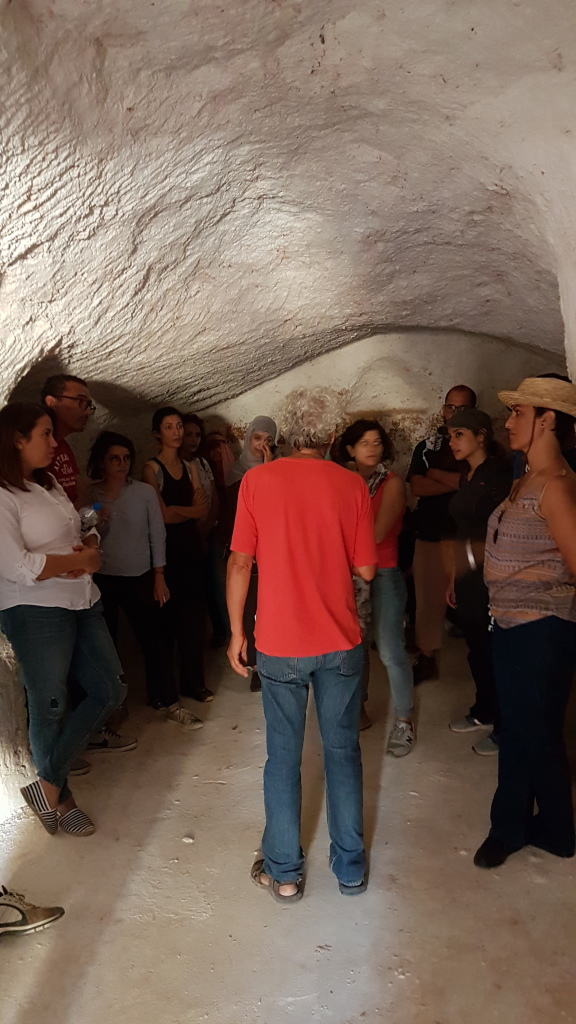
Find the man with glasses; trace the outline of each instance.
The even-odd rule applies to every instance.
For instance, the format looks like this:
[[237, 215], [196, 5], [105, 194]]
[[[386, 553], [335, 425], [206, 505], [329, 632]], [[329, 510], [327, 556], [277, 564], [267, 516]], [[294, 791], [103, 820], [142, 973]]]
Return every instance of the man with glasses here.
[[50, 377], [45, 381], [41, 394], [42, 402], [47, 408], [54, 424], [54, 436], [59, 445], [54, 451], [51, 471], [73, 504], [78, 508], [81, 503], [81, 493], [80, 472], [73, 452], [66, 439], [69, 434], [83, 431], [95, 409], [87, 384], [80, 378], [72, 375], [60, 374]]
[[[430, 437], [419, 443], [414, 450], [408, 474], [408, 479], [412, 493], [418, 500], [415, 512], [415, 529], [416, 537], [413, 570], [416, 601], [416, 643], [419, 652], [413, 667], [415, 685], [429, 679], [438, 679], [437, 653], [441, 647], [446, 611], [446, 592], [450, 581], [449, 542], [455, 532], [455, 526], [448, 512], [448, 505], [454, 491], [458, 489], [462, 475], [468, 469], [466, 464], [455, 460], [450, 449], [446, 426], [456, 411], [476, 407], [476, 393], [467, 385], [458, 385], [448, 391], [442, 410], [443, 425]], [[434, 469], [434, 480], [427, 474]]]

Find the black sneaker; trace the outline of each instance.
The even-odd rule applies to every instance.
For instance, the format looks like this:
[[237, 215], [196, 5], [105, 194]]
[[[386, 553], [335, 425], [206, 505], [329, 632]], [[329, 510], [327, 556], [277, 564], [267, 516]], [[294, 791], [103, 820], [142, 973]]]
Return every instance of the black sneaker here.
[[430, 680], [437, 680], [439, 677], [439, 671], [435, 655], [427, 656], [420, 652], [413, 664], [413, 681], [415, 686]]
[[190, 690], [181, 690], [181, 695], [193, 699], [198, 702], [203, 703], [211, 702], [214, 698], [214, 693], [206, 687], [203, 687], [194, 691]]

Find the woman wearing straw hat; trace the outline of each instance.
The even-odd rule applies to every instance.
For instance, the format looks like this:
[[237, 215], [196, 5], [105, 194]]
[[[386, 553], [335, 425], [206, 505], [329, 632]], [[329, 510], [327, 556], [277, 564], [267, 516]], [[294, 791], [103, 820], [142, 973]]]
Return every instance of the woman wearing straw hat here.
[[509, 497], [493, 512], [488, 524], [485, 561], [485, 575], [494, 625], [493, 644], [495, 675], [501, 714], [501, 729], [498, 786], [492, 803], [490, 833], [473, 858], [477, 867], [492, 868], [501, 865], [510, 854], [529, 844], [561, 857], [574, 856], [575, 836], [570, 778], [563, 738], [564, 717], [576, 661], [576, 477], [562, 456], [561, 449], [576, 420], [576, 387], [567, 381], [527, 377], [515, 391], [504, 391], [498, 395], [511, 411], [506, 424], [512, 450], [524, 452], [527, 470], [515, 484]]

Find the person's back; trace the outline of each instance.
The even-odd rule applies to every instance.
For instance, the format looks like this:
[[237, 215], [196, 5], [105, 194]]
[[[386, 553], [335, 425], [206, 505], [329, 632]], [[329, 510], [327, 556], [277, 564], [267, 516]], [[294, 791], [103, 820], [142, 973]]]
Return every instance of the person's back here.
[[256, 618], [257, 667], [266, 722], [267, 760], [263, 776], [266, 825], [262, 841], [262, 856], [252, 865], [251, 878], [284, 905], [300, 899], [303, 858], [300, 839], [301, 759], [309, 691], [312, 686], [323, 748], [330, 838], [330, 863], [343, 895], [358, 894], [366, 890], [362, 816], [362, 766], [358, 739], [364, 654], [354, 597], [352, 572], [369, 582], [376, 572], [376, 552], [369, 492], [363, 481], [325, 459], [341, 414], [339, 394], [326, 388], [309, 392], [297, 389], [285, 399], [283, 436], [293, 449], [290, 457], [253, 468], [245, 474], [240, 487], [227, 576], [227, 598], [232, 633], [228, 653], [230, 664], [239, 675], [247, 676], [247, 640], [243, 617], [253, 562], [256, 557], [260, 574]]
[[257, 650], [269, 655], [307, 657], [355, 647], [361, 639], [356, 611], [351, 571], [353, 565], [370, 564], [374, 557], [372, 536], [368, 545], [361, 529], [362, 519], [370, 515], [368, 495], [363, 482], [332, 462], [314, 459], [286, 458], [249, 470], [242, 483], [239, 498], [239, 513], [232, 543], [232, 550], [254, 553], [259, 569], [259, 592], [255, 634]]

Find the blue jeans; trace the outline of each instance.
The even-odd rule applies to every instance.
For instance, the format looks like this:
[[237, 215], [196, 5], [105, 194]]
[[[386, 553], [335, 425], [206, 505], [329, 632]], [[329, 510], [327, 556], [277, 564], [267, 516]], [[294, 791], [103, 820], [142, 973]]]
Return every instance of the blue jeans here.
[[[29, 738], [32, 755], [39, 777], [60, 789], [62, 801], [68, 797], [67, 776], [71, 763], [84, 749], [92, 733], [104, 724], [125, 697], [126, 687], [119, 678], [122, 669], [103, 617], [101, 600], [91, 608], [75, 611], [62, 608], [19, 605], [0, 612], [2, 629], [12, 646], [19, 663], [21, 678], [26, 691], [29, 717]], [[68, 677], [81, 688], [85, 696], [74, 710], [68, 711], [69, 700]]]
[[364, 648], [361, 643], [353, 649], [305, 658], [273, 657], [257, 653], [257, 668], [262, 684], [262, 697], [266, 721], [267, 759], [264, 771], [264, 795], [266, 822], [262, 843], [265, 873], [281, 884], [301, 879], [304, 860], [300, 842], [301, 795], [301, 763], [309, 689], [312, 684], [323, 747], [331, 867], [338, 880], [346, 884], [359, 883], [365, 875], [366, 859], [363, 838], [362, 800], [362, 766], [358, 735], [361, 701], [361, 678]]
[[400, 569], [396, 567], [379, 569], [372, 583], [372, 630], [380, 658], [387, 670], [396, 717], [409, 718], [413, 708], [413, 671], [405, 648], [404, 631], [404, 619], [407, 597], [406, 586]]

